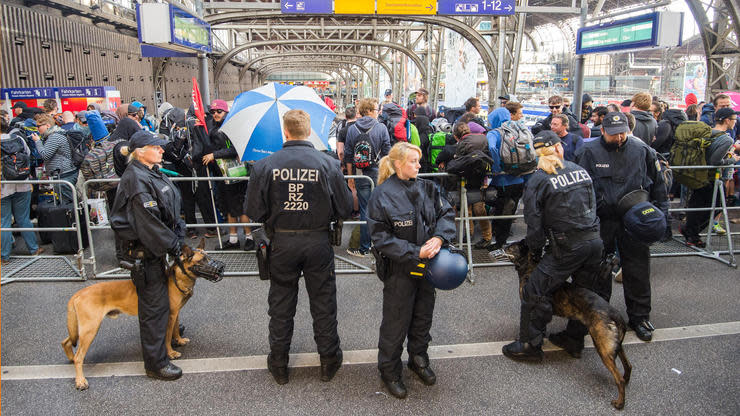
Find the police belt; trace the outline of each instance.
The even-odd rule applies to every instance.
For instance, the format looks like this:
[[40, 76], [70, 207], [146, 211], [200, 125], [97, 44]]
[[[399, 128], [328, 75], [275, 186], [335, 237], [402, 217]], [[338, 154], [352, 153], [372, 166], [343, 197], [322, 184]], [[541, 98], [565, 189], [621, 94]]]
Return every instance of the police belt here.
[[313, 229], [292, 229], [274, 228], [273, 233], [295, 234], [299, 234], [322, 233], [328, 233], [330, 227], [326, 226], [321, 228]]
[[570, 243], [588, 241], [600, 238], [600, 233], [595, 230], [573, 230], [575, 231], [563, 232], [553, 232], [554, 236], [559, 240], [564, 238]]

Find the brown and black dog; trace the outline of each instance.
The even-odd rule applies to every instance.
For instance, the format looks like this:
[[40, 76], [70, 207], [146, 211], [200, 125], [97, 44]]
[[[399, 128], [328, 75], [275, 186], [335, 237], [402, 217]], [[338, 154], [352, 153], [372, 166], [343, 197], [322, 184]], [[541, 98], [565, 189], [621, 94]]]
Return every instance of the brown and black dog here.
[[[133, 281], [129, 279], [98, 283], [79, 290], [70, 299], [67, 306], [67, 324], [69, 336], [61, 343], [68, 360], [74, 362], [76, 374], [75, 385], [78, 390], [88, 389], [88, 383], [83, 373], [83, 360], [105, 316], [115, 319], [122, 313], [134, 316], [138, 315], [138, 297]], [[182, 355], [172, 348], [172, 344], [183, 346], [189, 342], [189, 338], [182, 338], [178, 330], [179, 324], [179, 312], [192, 295], [196, 278], [203, 277], [212, 281], [220, 281], [223, 277], [224, 264], [211, 260], [204, 251], [205, 239], [202, 239], [197, 249], [194, 250], [187, 246], [183, 247], [180, 265], [176, 262], [167, 269], [169, 301], [170, 309], [165, 343], [168, 357], [172, 359], [178, 358]], [[207, 269], [208, 273], [200, 272]]]
[[[625, 401], [625, 387], [630, 379], [632, 367], [625, 354], [622, 345], [626, 330], [626, 326], [621, 314], [605, 300], [590, 290], [578, 287], [566, 282], [562, 287], [555, 291], [552, 301], [553, 313], [558, 316], [578, 320], [586, 326], [593, 341], [596, 350], [606, 367], [613, 376], [618, 388], [618, 398], [610, 403], [617, 409], [623, 409]], [[519, 277], [519, 290], [521, 298], [522, 290], [530, 275], [537, 268], [537, 263], [530, 254], [524, 240], [507, 246], [502, 250], [491, 252], [492, 256], [498, 258], [507, 257], [514, 265]], [[623, 376], [618, 370], [615, 362], [618, 355], [625, 370]], [[598, 278], [610, 278], [611, 265], [605, 265], [602, 269], [602, 273], [607, 273], [609, 277], [601, 276]]]

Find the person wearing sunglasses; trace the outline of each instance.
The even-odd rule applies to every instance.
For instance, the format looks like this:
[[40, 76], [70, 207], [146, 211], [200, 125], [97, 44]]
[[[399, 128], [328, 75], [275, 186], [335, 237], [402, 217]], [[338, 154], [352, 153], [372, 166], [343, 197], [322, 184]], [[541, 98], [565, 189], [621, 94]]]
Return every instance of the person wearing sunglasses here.
[[578, 136], [583, 137], [583, 133], [578, 122], [570, 112], [565, 104], [562, 96], [556, 95], [549, 97], [548, 104], [551, 114], [544, 119], [537, 122], [532, 128], [532, 133], [535, 135], [541, 131], [547, 130], [551, 130], [550, 124], [554, 116], [562, 114], [568, 117], [568, 132]]

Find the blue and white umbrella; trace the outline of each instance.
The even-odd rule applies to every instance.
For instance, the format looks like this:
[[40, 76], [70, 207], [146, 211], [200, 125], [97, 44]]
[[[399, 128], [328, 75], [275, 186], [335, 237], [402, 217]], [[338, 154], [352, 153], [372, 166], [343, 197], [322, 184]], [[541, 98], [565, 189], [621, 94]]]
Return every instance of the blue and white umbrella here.
[[252, 161], [261, 159], [281, 149], [284, 141], [282, 116], [289, 110], [299, 109], [309, 113], [311, 120], [311, 133], [309, 139], [318, 150], [328, 150], [328, 134], [335, 115], [313, 89], [303, 86], [292, 86], [275, 83], [270, 83], [259, 88], [245, 92], [236, 97], [231, 110], [227, 116], [220, 130], [228, 136], [243, 161]]

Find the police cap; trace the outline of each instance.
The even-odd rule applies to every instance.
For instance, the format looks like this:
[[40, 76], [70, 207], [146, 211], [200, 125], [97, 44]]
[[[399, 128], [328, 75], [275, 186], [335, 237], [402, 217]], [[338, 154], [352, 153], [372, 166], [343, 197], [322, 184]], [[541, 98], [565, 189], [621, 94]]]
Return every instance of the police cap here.
[[141, 148], [145, 146], [150, 145], [163, 146], [167, 144], [167, 141], [161, 139], [152, 133], [146, 130], [139, 130], [131, 136], [128, 147], [130, 151], [132, 151], [137, 148]]
[[629, 128], [627, 118], [623, 113], [619, 112], [610, 112], [603, 118], [602, 125], [606, 133], [610, 135], [614, 135], [628, 132]]
[[538, 132], [533, 141], [533, 148], [538, 149], [544, 147], [549, 147], [561, 142], [561, 141], [557, 134], [550, 130], [545, 130]]

